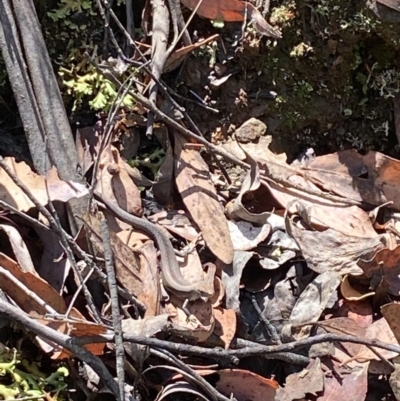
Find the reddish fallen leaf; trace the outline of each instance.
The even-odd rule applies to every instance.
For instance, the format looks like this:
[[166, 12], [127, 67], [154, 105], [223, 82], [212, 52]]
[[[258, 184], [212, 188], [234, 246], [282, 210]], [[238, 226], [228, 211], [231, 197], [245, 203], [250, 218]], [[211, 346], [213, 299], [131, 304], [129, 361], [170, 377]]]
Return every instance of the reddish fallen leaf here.
[[396, 296], [400, 295], [400, 282], [399, 278], [400, 274], [400, 246], [397, 246], [393, 251], [386, 248], [378, 251], [372, 260], [368, 261], [360, 260], [359, 265], [363, 270], [366, 276], [376, 281], [376, 277], [380, 278], [378, 286], [376, 289], [377, 293], [379, 291], [387, 292]]
[[[372, 323], [368, 328], [367, 326], [365, 337], [367, 339], [375, 340], [376, 339], [386, 343], [398, 345], [398, 342], [386, 319], [382, 318]], [[375, 347], [370, 347], [377, 352], [376, 353], [372, 351], [368, 346], [362, 345], [361, 349], [355, 358], [358, 361], [362, 361], [379, 360], [383, 358], [390, 360], [398, 356], [400, 354], [395, 352], [377, 348]]]
[[158, 315], [160, 312], [160, 301], [161, 297], [160, 288], [160, 279], [158, 270], [157, 251], [152, 241], [146, 241], [146, 243], [141, 245], [140, 250], [140, 271], [139, 273], [142, 284], [141, 291], [137, 298], [146, 305], [146, 310], [145, 317], [147, 318]]
[[325, 376], [324, 381], [325, 382], [324, 387], [323, 394], [315, 399], [317, 401], [337, 401], [349, 399], [349, 396], [352, 401], [364, 401], [368, 386], [368, 363], [366, 363], [362, 366], [353, 368], [351, 372], [340, 376], [335, 374]]
[[396, 303], [390, 303], [392, 304], [387, 304], [381, 307], [381, 311], [383, 316], [384, 316], [392, 331], [398, 342], [399, 341], [400, 343], [400, 304]]
[[[236, 0], [203, 0], [197, 10], [197, 14], [208, 19], [230, 22], [234, 22], [243, 21], [246, 16], [251, 19], [259, 33], [276, 38], [281, 38], [281, 33], [273, 29], [265, 20], [255, 7], [249, 3]], [[181, 0], [182, 4], [183, 4], [190, 9], [193, 10], [198, 6], [199, 0]]]
[[[41, 323], [64, 334], [74, 337], [95, 336], [105, 334], [107, 331], [107, 327], [90, 322], [69, 320], [67, 321], [48, 319], [36, 319]], [[38, 337], [40, 344], [45, 351], [52, 352], [52, 359], [63, 359], [71, 356], [70, 352], [57, 346], [53, 343]], [[103, 343], [95, 343], [93, 344], [86, 344], [84, 347], [95, 355], [102, 355], [105, 344]]]
[[[242, 159], [245, 157], [254, 159], [260, 166], [261, 176], [265, 170], [274, 177], [278, 177], [287, 183], [287, 186], [264, 182], [261, 183], [268, 188], [275, 200], [285, 208], [295, 200], [300, 201], [308, 211], [310, 222], [317, 227], [324, 228], [331, 228], [347, 236], [366, 238], [372, 237], [377, 235], [368, 213], [359, 207], [353, 206], [346, 206], [318, 195], [322, 191], [322, 195], [326, 186], [328, 194], [340, 193], [330, 189], [334, 184], [322, 181], [317, 177], [312, 180], [313, 174], [318, 174], [319, 170], [310, 170], [306, 167], [288, 165], [285, 154], [275, 154], [269, 149], [272, 139], [271, 137], [261, 137], [257, 143], [248, 143], [234, 146], [235, 142], [231, 142], [227, 148]], [[343, 179], [343, 175], [349, 180], [349, 174], [345, 174], [337, 165], [330, 167], [340, 169], [336, 174], [334, 169], [327, 180]], [[252, 176], [258, 175], [257, 166], [252, 163]], [[360, 200], [360, 194], [354, 195], [351, 199]], [[305, 191], [314, 191], [315, 195]]]
[[306, 394], [311, 394], [315, 396], [324, 389], [324, 375], [321, 366], [320, 360], [318, 358], [311, 361], [307, 367], [300, 372], [291, 374], [286, 378], [286, 382], [284, 388], [279, 388], [277, 392], [277, 399], [280, 401], [285, 401], [300, 400], [304, 398], [307, 399]]
[[175, 50], [167, 60], [165, 64], [163, 69], [163, 73], [166, 73], [172, 71], [179, 66], [186, 56], [192, 52], [200, 47], [217, 39], [220, 35], [216, 34], [208, 38], [197, 42], [194, 44]]
[[183, 301], [174, 296], [171, 296], [171, 302], [166, 304], [165, 309], [170, 315], [173, 327], [170, 331], [174, 331], [181, 336], [189, 335], [191, 339], [200, 342], [205, 342], [213, 333], [215, 325], [215, 321], [213, 309], [210, 301], [197, 300], [197, 301], [189, 303], [187, 307], [191, 317], [189, 320], [187, 313], [182, 309]]
[[[355, 321], [349, 318], [343, 317], [339, 317], [320, 322], [320, 325], [329, 333], [341, 335], [350, 335], [355, 336], [359, 338], [364, 338], [367, 329], [358, 325]], [[349, 343], [340, 343], [347, 353], [352, 357], [359, 354], [361, 348], [361, 344]]]
[[129, 176], [124, 166], [125, 162], [121, 158], [118, 151], [113, 146], [109, 145], [102, 153], [97, 174], [97, 184], [96, 189], [102, 193], [105, 196], [116, 201], [121, 208], [128, 212], [139, 216], [143, 213], [140, 193], [137, 187]]
[[229, 397], [230, 397], [232, 393], [237, 400], [258, 401], [273, 401], [275, 397], [278, 387], [278, 383], [274, 380], [266, 378], [246, 370], [236, 369], [226, 369], [218, 372], [220, 378], [216, 385], [219, 391]]
[[224, 344], [226, 349], [230, 349], [230, 344], [234, 337], [236, 332], [237, 318], [236, 314], [234, 310], [229, 309], [218, 308], [214, 310], [214, 314], [216, 322], [214, 332], [214, 334], [218, 336], [222, 340]]
[[[72, 198], [84, 196], [88, 194], [87, 188], [82, 184], [75, 182], [65, 182], [60, 180], [54, 166], [49, 172], [47, 178], [33, 172], [31, 168], [24, 162], [16, 162], [14, 158], [8, 157], [3, 159], [14, 173], [30, 190], [40, 204], [45, 205], [48, 203], [48, 192], [52, 201], [59, 201], [66, 202]], [[0, 180], [1, 184], [0, 191], [0, 199], [15, 207], [19, 210], [25, 212], [35, 206], [25, 194], [12, 180], [4, 170], [0, 168]], [[46, 180], [48, 191], [46, 190]]]
[[371, 297], [375, 295], [375, 291], [368, 291], [368, 289], [365, 290], [367, 291], [362, 292], [359, 288], [357, 289], [352, 286], [350, 282], [350, 279], [354, 276], [348, 275], [347, 275], [342, 279], [341, 288], [341, 293], [345, 300], [352, 301], [358, 301]]
[[339, 303], [339, 308], [335, 316], [340, 317], [348, 317], [357, 323], [361, 327], [367, 328], [371, 324], [373, 323], [373, 314], [371, 302], [368, 300], [364, 300], [356, 302], [353, 302], [345, 300], [341, 300]]
[[223, 207], [217, 197], [216, 191], [209, 179], [209, 168], [198, 152], [184, 149], [185, 140], [179, 135], [175, 135], [175, 147], [174, 151], [176, 156], [176, 184], [186, 207], [194, 221], [201, 230], [204, 239], [211, 252], [222, 261], [226, 264], [230, 264], [233, 259], [233, 247], [228, 226]]
[[313, 160], [307, 165], [306, 172], [308, 178], [322, 186], [327, 191], [348, 198], [363, 201], [378, 206], [389, 201], [393, 201], [394, 207], [400, 210], [400, 161], [389, 157], [378, 152], [369, 151], [366, 155], [361, 155], [352, 149], [328, 155], [318, 157]]
[[[0, 265], [12, 275], [17, 280], [21, 283], [30, 291], [37, 295], [48, 305], [61, 314], [65, 313], [67, 309], [63, 299], [54, 288], [50, 286], [47, 282], [37, 275], [30, 272], [22, 272], [18, 264], [7, 256], [0, 252]], [[1, 276], [0, 279], [0, 288], [12, 298], [26, 313], [35, 312], [39, 314], [43, 314], [47, 313], [46, 309], [26, 292], [21, 290], [16, 284], [7, 277]]]

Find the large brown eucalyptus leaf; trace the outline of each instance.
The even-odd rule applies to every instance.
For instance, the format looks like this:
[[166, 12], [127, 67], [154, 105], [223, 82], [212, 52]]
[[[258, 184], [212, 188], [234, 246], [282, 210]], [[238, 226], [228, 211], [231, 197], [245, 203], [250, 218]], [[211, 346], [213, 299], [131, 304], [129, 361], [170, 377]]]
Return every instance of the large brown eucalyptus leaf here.
[[223, 206], [219, 202], [215, 189], [209, 178], [209, 170], [207, 165], [198, 152], [193, 150], [184, 149], [185, 140], [176, 133], [175, 138], [176, 172], [176, 185], [186, 207], [195, 223], [200, 228], [203, 237], [207, 245], [213, 254], [225, 264], [230, 264], [233, 259], [233, 246]]

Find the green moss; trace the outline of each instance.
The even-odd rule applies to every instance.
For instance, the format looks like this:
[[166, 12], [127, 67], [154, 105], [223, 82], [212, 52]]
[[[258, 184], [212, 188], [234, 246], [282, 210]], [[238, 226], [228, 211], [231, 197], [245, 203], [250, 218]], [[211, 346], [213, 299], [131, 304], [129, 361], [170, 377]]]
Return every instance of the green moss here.
[[[348, 0], [317, 0], [294, 4], [290, 1], [284, 1], [280, 7], [272, 11], [271, 21], [282, 24], [283, 37], [276, 45], [267, 42], [260, 66], [267, 81], [267, 86], [278, 94], [272, 107], [267, 110], [267, 118], [280, 121], [273, 133], [277, 139], [287, 142], [286, 138], [296, 137], [302, 143], [318, 142], [321, 146], [366, 149], [373, 148], [381, 151], [387, 146], [393, 127], [389, 122], [392, 105], [391, 100], [400, 89], [400, 73], [398, 73], [398, 59], [399, 41], [387, 23], [382, 22], [365, 6], [365, 2]], [[309, 140], [314, 135], [317, 141]]]

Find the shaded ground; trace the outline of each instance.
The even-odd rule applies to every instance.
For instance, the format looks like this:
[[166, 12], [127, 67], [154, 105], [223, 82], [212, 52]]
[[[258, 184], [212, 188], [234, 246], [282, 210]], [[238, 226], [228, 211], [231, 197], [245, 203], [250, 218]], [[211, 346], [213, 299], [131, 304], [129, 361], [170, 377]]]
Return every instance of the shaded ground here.
[[[180, 100], [203, 132], [217, 134], [217, 138], [225, 137], [250, 117], [257, 117], [268, 124], [268, 133], [273, 135], [275, 150], [287, 152], [291, 159], [311, 145], [320, 154], [347, 148], [355, 148], [362, 151], [373, 149], [397, 156], [392, 100], [399, 89], [400, 76], [396, 70], [398, 62], [396, 56], [400, 46], [397, 38], [398, 26], [379, 21], [363, 1], [342, 0], [337, 2], [321, 0], [306, 2], [282, 1], [271, 2], [270, 21], [282, 28], [283, 39], [276, 42], [255, 34], [251, 27], [246, 30], [243, 45], [237, 39], [241, 37], [242, 24], [228, 24], [221, 30], [214, 29], [209, 22], [195, 17], [190, 27], [192, 36], [207, 37], [214, 33], [219, 33], [223, 42], [200, 50], [187, 59], [183, 67], [166, 75], [165, 79], [176, 92], [189, 99], [197, 100], [192, 91], [212, 107], [218, 110], [217, 114]], [[85, 70], [80, 68], [84, 50], [91, 52], [102, 44], [102, 25], [94, 10], [82, 8], [83, 1], [77, 1], [64, 17], [65, 5], [56, 3], [38, 6], [50, 53], [57, 68], [63, 67], [72, 74], [63, 73], [60, 80], [71, 120], [86, 125], [92, 125], [94, 114], [88, 103], [94, 96], [79, 94], [71, 88], [78, 76], [84, 76]], [[17, 125], [16, 111], [11, 92], [2, 72], [1, 94], [8, 108], [3, 108], [1, 126], [9, 130]], [[227, 81], [214, 87], [210, 83], [210, 74], [219, 78], [232, 74]], [[136, 27], [140, 26], [140, 2], [136, 2]], [[78, 97], [79, 103], [73, 114], [71, 108]]]
[[[222, 113], [217, 118], [210, 113], [193, 109], [192, 115], [206, 130], [214, 132], [219, 125], [227, 133], [251, 116], [257, 117], [267, 123], [269, 133], [274, 136], [276, 149], [287, 152], [292, 157], [310, 145], [320, 154], [350, 148], [361, 150], [376, 149], [396, 156], [392, 100], [398, 89], [397, 61], [395, 56], [399, 47], [394, 39], [395, 27], [379, 22], [371, 12], [362, 7], [363, 2], [326, 2], [320, 1], [293, 5], [288, 1], [285, 14], [281, 6], [281, 18], [285, 19], [283, 31], [283, 39], [276, 44], [265, 38], [259, 39], [250, 32], [246, 32], [245, 46], [228, 49], [228, 53], [235, 53], [235, 57], [226, 62], [227, 71], [233, 73], [227, 82], [215, 90], [205, 91], [204, 84], [211, 70], [204, 59], [190, 59], [182, 76], [182, 92], [192, 89], [201, 96], [208, 95], [215, 101], [216, 107]], [[277, 92], [275, 99], [271, 99], [271, 91]], [[222, 37], [233, 37], [231, 31]], [[271, 17], [278, 19], [276, 10]], [[235, 33], [240, 32], [239, 25]]]

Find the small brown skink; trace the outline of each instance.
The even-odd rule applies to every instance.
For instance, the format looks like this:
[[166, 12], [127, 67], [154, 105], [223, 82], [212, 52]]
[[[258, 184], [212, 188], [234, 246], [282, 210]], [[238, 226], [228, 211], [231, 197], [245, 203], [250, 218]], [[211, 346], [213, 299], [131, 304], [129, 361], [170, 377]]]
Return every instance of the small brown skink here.
[[213, 287], [215, 268], [209, 268], [206, 279], [202, 281], [194, 283], [188, 283], [182, 274], [172, 246], [168, 238], [161, 229], [154, 224], [142, 218], [130, 214], [121, 208], [113, 201], [107, 199], [96, 190], [94, 193], [96, 199], [103, 203], [109, 210], [115, 214], [117, 218], [133, 227], [142, 231], [149, 235], [156, 243], [160, 251], [161, 265], [161, 275], [164, 286], [175, 295], [184, 300], [188, 300], [192, 301], [202, 297], [209, 298], [215, 293], [209, 289]]

